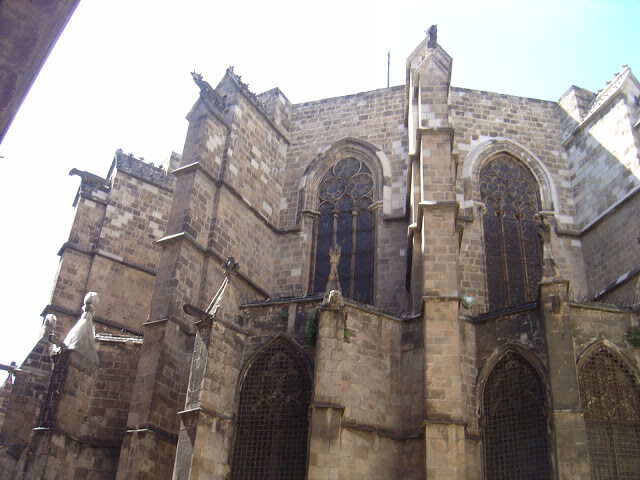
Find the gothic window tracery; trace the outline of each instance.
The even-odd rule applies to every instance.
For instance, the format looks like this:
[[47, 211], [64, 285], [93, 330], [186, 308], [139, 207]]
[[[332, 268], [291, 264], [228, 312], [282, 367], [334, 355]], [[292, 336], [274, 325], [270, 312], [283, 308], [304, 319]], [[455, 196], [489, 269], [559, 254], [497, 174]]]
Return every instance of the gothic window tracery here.
[[318, 221], [315, 242], [315, 260], [312, 272], [312, 291], [319, 293], [325, 290], [329, 272], [329, 250], [334, 243], [342, 247], [338, 271], [341, 288], [345, 296], [364, 303], [371, 303], [373, 294], [374, 217], [369, 207], [373, 204], [374, 188], [374, 178], [370, 169], [365, 163], [355, 157], [348, 157], [338, 162], [330, 168], [321, 180], [318, 191], [320, 217]]
[[501, 154], [489, 161], [480, 172], [480, 186], [481, 198], [487, 209], [483, 217], [484, 238], [489, 306], [490, 310], [496, 310], [533, 301], [536, 297], [537, 285], [541, 277], [541, 246], [537, 231], [534, 215], [540, 211], [540, 204], [537, 182], [529, 170], [515, 158], [507, 154]]
[[255, 357], [247, 371], [241, 387], [235, 442], [232, 463], [231, 480], [304, 480], [306, 467], [308, 414], [311, 392], [311, 383], [305, 362], [290, 344], [279, 338], [266, 348]]
[[518, 353], [509, 350], [495, 365], [486, 381], [483, 393], [484, 416], [483, 443], [485, 458], [485, 473], [487, 479], [534, 480], [550, 479], [550, 463], [547, 432], [547, 411], [543, 384], [534, 368]]
[[637, 479], [640, 471], [640, 387], [634, 375], [622, 360], [604, 345], [599, 345], [582, 363], [579, 370], [579, 380], [581, 401], [584, 412], [592, 476], [593, 480], [626, 479]]

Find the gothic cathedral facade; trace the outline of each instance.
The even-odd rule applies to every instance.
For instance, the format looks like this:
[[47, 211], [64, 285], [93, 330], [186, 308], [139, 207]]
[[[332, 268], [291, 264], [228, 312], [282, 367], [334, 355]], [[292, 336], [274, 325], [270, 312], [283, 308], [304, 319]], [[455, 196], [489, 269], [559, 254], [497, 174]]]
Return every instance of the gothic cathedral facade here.
[[[50, 304], [44, 308], [48, 329], [0, 392], [0, 470], [2, 478], [173, 479], [177, 480], [498, 479], [629, 479], [640, 477], [640, 244], [640, 83], [626, 66], [597, 94], [572, 85], [557, 103], [450, 86], [452, 59], [439, 44], [434, 27], [406, 60], [407, 85], [293, 105], [278, 88], [255, 95], [231, 68], [215, 88], [194, 72], [200, 95], [188, 115], [189, 127], [183, 152], [162, 169], [118, 150], [106, 178], [74, 168], [81, 182], [74, 202], [76, 213], [68, 241], [60, 248], [60, 264]], [[73, 343], [63, 341], [80, 316], [96, 329], [86, 347], [97, 353], [97, 364]], [[98, 292], [100, 304], [82, 304], [87, 292]]]

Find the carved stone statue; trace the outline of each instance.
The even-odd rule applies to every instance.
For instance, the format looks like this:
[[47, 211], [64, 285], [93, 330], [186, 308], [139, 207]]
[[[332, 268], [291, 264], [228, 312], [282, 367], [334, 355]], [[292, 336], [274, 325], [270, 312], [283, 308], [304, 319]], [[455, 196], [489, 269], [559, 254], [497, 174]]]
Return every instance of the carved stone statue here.
[[41, 338], [47, 338], [55, 333], [55, 325], [57, 321], [56, 315], [52, 314], [47, 314], [43, 322], [41, 334]]
[[551, 229], [548, 220], [549, 215], [547, 215], [540, 213], [533, 216], [537, 222], [537, 232], [540, 238], [543, 247], [542, 266], [542, 280], [545, 281], [556, 279], [559, 277], [552, 251], [551, 244]]
[[64, 340], [64, 344], [67, 349], [76, 351], [88, 361], [94, 365], [98, 365], [99, 361], [95, 340], [95, 331], [92, 319], [99, 300], [97, 292], [88, 292], [85, 297], [82, 309], [83, 312], [80, 318], [69, 332]]
[[64, 345], [63, 340], [58, 337], [55, 332], [55, 327], [57, 320], [56, 315], [52, 314], [47, 314], [43, 322], [41, 333], [41, 338], [47, 338], [51, 344], [50, 349], [50, 355], [52, 356], [58, 353], [62, 349], [66, 348], [65, 343]]

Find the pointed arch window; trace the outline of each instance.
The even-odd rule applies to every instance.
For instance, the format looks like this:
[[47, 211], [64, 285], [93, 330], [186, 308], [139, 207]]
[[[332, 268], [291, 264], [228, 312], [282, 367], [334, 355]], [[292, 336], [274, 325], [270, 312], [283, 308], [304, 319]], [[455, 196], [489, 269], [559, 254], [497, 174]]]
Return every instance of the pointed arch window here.
[[325, 290], [329, 273], [329, 250], [334, 243], [342, 247], [338, 270], [340, 283], [343, 294], [347, 297], [365, 303], [372, 303], [373, 291], [374, 216], [369, 207], [373, 204], [374, 178], [370, 169], [365, 163], [355, 157], [349, 157], [338, 162], [330, 168], [321, 181], [319, 187], [319, 207], [320, 217], [318, 221], [315, 240], [315, 259], [311, 276], [313, 293], [320, 293]]
[[483, 439], [485, 458], [485, 471], [487, 479], [534, 480], [550, 479], [550, 463], [547, 432], [547, 410], [543, 385], [535, 369], [518, 353], [509, 351], [495, 365], [486, 381], [483, 393], [484, 418]]
[[616, 354], [603, 345], [599, 345], [581, 364], [579, 371], [579, 381], [581, 401], [584, 411], [592, 476], [593, 480], [624, 479], [637, 479], [640, 472], [640, 388], [634, 375], [626, 364]]
[[534, 176], [519, 160], [507, 154], [501, 154], [486, 163], [480, 172], [480, 193], [487, 210], [483, 217], [484, 242], [486, 263], [489, 309], [496, 310], [530, 302], [536, 298], [537, 284], [540, 280], [542, 269], [542, 256], [540, 240], [537, 233], [537, 226], [534, 215], [540, 211], [539, 188]]
[[306, 363], [294, 347], [284, 340], [279, 339], [257, 354], [248, 368], [241, 387], [236, 434], [231, 473], [231, 480], [304, 480], [306, 468], [308, 414], [311, 392], [310, 377]]

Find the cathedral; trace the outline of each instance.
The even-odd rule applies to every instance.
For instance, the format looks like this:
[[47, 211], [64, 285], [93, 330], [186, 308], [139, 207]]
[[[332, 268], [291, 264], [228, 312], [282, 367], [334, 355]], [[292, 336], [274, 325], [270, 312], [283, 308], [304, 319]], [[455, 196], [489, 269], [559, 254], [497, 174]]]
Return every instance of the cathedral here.
[[105, 177], [79, 169], [74, 219], [68, 239], [59, 250], [60, 263], [39, 341], [0, 389], [0, 477], [17, 479], [332, 480], [397, 479], [638, 479], [640, 470], [640, 84], [626, 65], [597, 93], [571, 85], [557, 103], [451, 86], [452, 61], [432, 28], [406, 60], [406, 85], [293, 105], [278, 88], [256, 95], [231, 67], [215, 87], [194, 71], [197, 98], [187, 117], [189, 124], [183, 151], [159, 167], [118, 150]]

